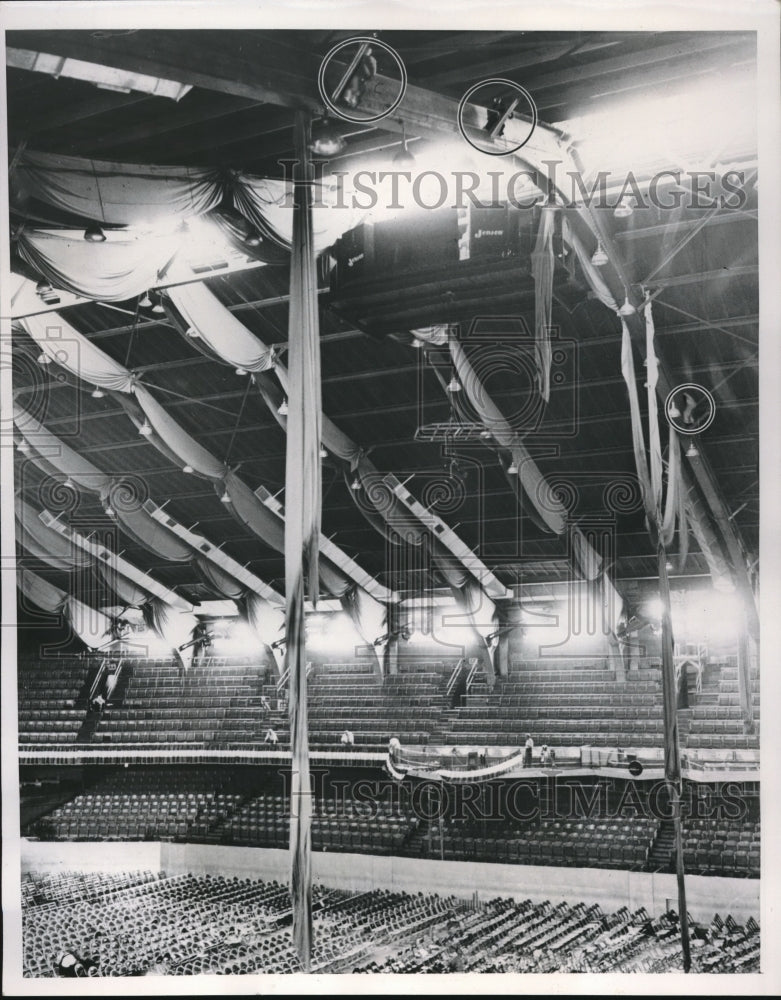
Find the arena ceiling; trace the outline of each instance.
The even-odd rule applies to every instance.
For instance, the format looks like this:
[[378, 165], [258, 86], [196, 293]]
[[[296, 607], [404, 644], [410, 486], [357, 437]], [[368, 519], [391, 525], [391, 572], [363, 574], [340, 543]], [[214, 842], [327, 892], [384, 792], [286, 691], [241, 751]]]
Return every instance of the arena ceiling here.
[[[602, 213], [611, 262], [605, 279], [638, 301], [641, 287], [652, 290], [662, 379], [670, 387], [694, 383], [713, 393], [716, 415], [686, 459], [697, 500], [727, 557], [737, 551], [746, 565], [756, 567], [759, 525], [758, 422], [758, 275], [756, 145], [750, 113], [714, 135], [699, 118], [697, 100], [681, 104], [682, 127], [663, 148], [647, 116], [655, 95], [673, 100], [731, 77], [751, 85], [756, 41], [749, 33], [388, 32], [378, 36], [402, 56], [412, 100], [378, 125], [332, 121], [347, 142], [332, 167], [379, 166], [407, 144], [418, 160], [428, 162], [455, 130], [439, 114], [478, 81], [495, 76], [522, 84], [534, 97], [541, 121], [565, 130], [595, 170], [634, 172], [646, 183], [655, 170], [744, 172], [739, 208], [639, 207], [628, 218]], [[132, 163], [220, 167], [276, 177], [293, 153], [293, 117], [296, 107], [322, 112], [316, 84], [318, 65], [333, 46], [356, 32], [316, 31], [8, 32], [8, 154], [24, 149]], [[517, 274], [509, 264], [473, 269], [463, 283], [453, 267], [431, 267], [412, 281], [377, 280], [345, 295], [320, 282], [323, 411], [367, 451], [379, 470], [393, 473], [432, 507], [506, 584], [543, 585], [567, 579], [569, 570], [565, 541], [542, 531], [520, 507], [494, 452], [477, 442], [429, 440], [424, 428], [453, 422], [452, 406], [424, 352], [409, 347], [409, 330], [444, 322], [467, 327], [476, 314], [534, 327], [534, 292], [528, 274]], [[161, 314], [138, 308], [135, 300], [114, 303], [82, 302], [61, 310], [68, 321], [118, 361], [145, 376], [176, 421], [252, 486], [277, 493], [284, 488], [285, 436], [246, 379], [194, 349]], [[529, 438], [543, 473], [571, 499], [577, 519], [597, 523], [605, 517], [605, 488], [635, 478], [627, 395], [621, 371], [621, 334], [615, 317], [574, 274], [554, 284], [553, 322], [567, 346], [562, 375]], [[142, 477], [152, 498], [277, 588], [285, 577], [282, 557], [237, 525], [209, 484], [182, 473], [141, 437], [123, 409], [48, 369], [36, 370], [37, 347], [21, 330], [16, 337], [16, 397], [20, 402], [44, 388], [46, 426], [107, 472]], [[218, 271], [202, 280], [250, 330], [283, 353], [287, 339], [289, 276], [285, 263]], [[359, 514], [341, 471], [324, 459], [323, 531], [374, 576], [396, 590], [414, 591], [414, 571], [390, 565], [385, 541]], [[25, 69], [23, 53], [41, 53], [170, 80], [192, 87], [178, 101], [133, 91], [122, 93], [54, 72]], [[617, 536], [612, 571], [619, 586], [655, 575], [655, 557], [639, 503], [607, 510]], [[208, 595], [188, 567], [164, 562], [123, 536], [124, 555], [194, 600]], [[12, 231], [24, 224], [61, 227], [85, 225], [30, 198], [12, 205]], [[111, 530], [100, 504], [82, 496], [70, 520], [91, 530]], [[20, 460], [17, 485], [40, 508], [42, 475]], [[490, 391], [504, 410], [517, 403], [517, 386], [499, 374]], [[703, 577], [709, 568], [693, 537], [685, 574]], [[608, 136], [597, 127], [603, 113], [614, 123]]]

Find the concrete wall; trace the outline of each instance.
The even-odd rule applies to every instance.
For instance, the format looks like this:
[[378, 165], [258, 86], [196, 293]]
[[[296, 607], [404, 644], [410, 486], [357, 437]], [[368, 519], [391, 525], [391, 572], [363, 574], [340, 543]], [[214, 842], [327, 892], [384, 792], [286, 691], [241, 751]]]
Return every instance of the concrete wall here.
[[[413, 893], [427, 891], [470, 898], [476, 889], [483, 900], [499, 896], [523, 899], [598, 903], [606, 912], [626, 905], [633, 909], [643, 906], [651, 913], [661, 913], [670, 906], [677, 909], [677, 887], [674, 875], [614, 870], [525, 866], [317, 852], [313, 854], [313, 878], [327, 885], [352, 891], [385, 888]], [[286, 882], [289, 876], [288, 851], [271, 849], [196, 844], [152, 843], [46, 843], [22, 841], [22, 870], [55, 870], [108, 871], [135, 869], [234, 875]], [[707, 877], [690, 875], [686, 878], [688, 909], [694, 918], [709, 921], [717, 911], [723, 918], [730, 912], [740, 923], [750, 916], [759, 917], [759, 880]]]

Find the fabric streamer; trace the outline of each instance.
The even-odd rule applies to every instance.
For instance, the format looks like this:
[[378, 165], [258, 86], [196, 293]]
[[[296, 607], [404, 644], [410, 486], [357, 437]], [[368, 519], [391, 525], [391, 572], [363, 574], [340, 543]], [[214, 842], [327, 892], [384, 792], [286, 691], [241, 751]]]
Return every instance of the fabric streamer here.
[[553, 206], [544, 206], [541, 211], [539, 226], [535, 246], [531, 255], [531, 270], [535, 285], [535, 353], [540, 395], [546, 403], [550, 400], [550, 372], [552, 357], [550, 334], [552, 322], [552, 299], [554, 266], [553, 235], [555, 216]]
[[286, 473], [285, 569], [287, 609], [286, 618], [286, 666], [289, 673], [289, 713], [291, 740], [291, 809], [290, 824], [291, 892], [293, 915], [293, 940], [304, 972], [310, 972], [312, 943], [311, 796], [309, 765], [304, 599], [307, 588], [312, 605], [316, 605], [319, 590], [318, 559], [321, 510], [321, 473], [319, 452], [321, 431], [321, 392], [319, 323], [311, 206], [313, 170], [309, 156], [309, 121], [304, 111], [295, 112], [295, 147], [297, 156], [290, 285], [289, 336], [290, 389], [288, 407]]

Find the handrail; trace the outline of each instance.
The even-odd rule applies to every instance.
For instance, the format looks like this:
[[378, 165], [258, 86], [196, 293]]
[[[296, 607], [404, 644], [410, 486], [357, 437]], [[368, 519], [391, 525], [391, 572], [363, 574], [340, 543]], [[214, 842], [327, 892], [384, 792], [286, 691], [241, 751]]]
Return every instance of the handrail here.
[[290, 670], [287, 666], [283, 671], [279, 678], [277, 682], [276, 687], [277, 694], [280, 694], [287, 684], [289, 678]]
[[88, 698], [88, 702], [91, 703], [107, 672], [108, 658], [104, 657], [101, 662], [100, 666], [90, 688]]
[[474, 657], [470, 659], [471, 667], [466, 680], [466, 693], [468, 693], [472, 683], [478, 670], [478, 659]]
[[446, 688], [446, 695], [450, 697], [459, 679], [464, 666], [464, 658], [460, 658], [452, 672]]

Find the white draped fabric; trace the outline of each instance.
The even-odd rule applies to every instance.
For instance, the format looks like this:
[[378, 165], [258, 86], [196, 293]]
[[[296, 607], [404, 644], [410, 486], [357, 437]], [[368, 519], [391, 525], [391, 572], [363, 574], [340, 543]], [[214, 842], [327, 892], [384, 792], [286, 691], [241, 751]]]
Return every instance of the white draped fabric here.
[[258, 637], [259, 641], [270, 648], [280, 675], [284, 667], [285, 653], [282, 645], [274, 648], [273, 644], [284, 637], [284, 631], [285, 617], [283, 608], [274, 606], [255, 593], [248, 592], [245, 598], [246, 615], [248, 622]]
[[19, 255], [56, 287], [89, 298], [110, 301], [124, 301], [140, 294], [157, 284], [167, 263], [175, 253], [180, 242], [169, 235], [161, 236], [145, 232], [133, 236], [125, 232], [120, 234], [108, 232], [106, 243], [85, 241], [80, 232], [25, 229], [19, 236], [17, 246]]
[[228, 470], [226, 466], [203, 447], [177, 423], [143, 386], [136, 384], [134, 389], [135, 399], [141, 407], [153, 430], [169, 451], [178, 457], [182, 466], [189, 465], [198, 473], [212, 480], [219, 481], [225, 478]]
[[107, 645], [111, 640], [111, 620], [108, 616], [71, 596], [66, 599], [66, 613], [71, 627], [78, 638], [92, 650]]
[[498, 444], [511, 451], [518, 471], [518, 476], [526, 494], [549, 529], [557, 534], [563, 534], [566, 525], [567, 511], [557, 498], [519, 437], [485, 390], [479, 378], [472, 367], [462, 346], [455, 338], [450, 338], [450, 353], [463, 388], [470, 402]]
[[13, 407], [13, 419], [17, 430], [29, 447], [39, 454], [47, 465], [71, 479], [79, 488], [89, 492], [100, 493], [110, 486], [110, 477], [102, 472], [50, 432], [28, 412], [14, 402]]
[[36, 608], [52, 614], [60, 613], [65, 606], [67, 599], [67, 594], [58, 587], [31, 570], [22, 568], [17, 570], [17, 585], [23, 596]]
[[206, 168], [142, 165], [95, 160], [26, 150], [17, 163], [14, 180], [39, 200], [81, 217], [117, 225], [148, 224], [161, 219], [184, 218], [203, 214], [218, 206], [222, 197], [219, 171]]
[[233, 366], [254, 372], [267, 371], [273, 365], [273, 352], [268, 348], [231, 313], [202, 282], [172, 287], [168, 290], [169, 298], [190, 328], [194, 330], [212, 351]]
[[104, 389], [126, 392], [130, 392], [133, 382], [132, 375], [126, 368], [114, 360], [75, 328], [59, 313], [46, 313], [28, 317], [19, 321], [20, 325], [48, 357], [75, 376]]
[[40, 519], [37, 511], [18, 495], [15, 499], [16, 518], [21, 531], [21, 540], [30, 553], [43, 559], [56, 568], [71, 568], [87, 566], [91, 561], [90, 557], [60, 533], [46, 526]]

